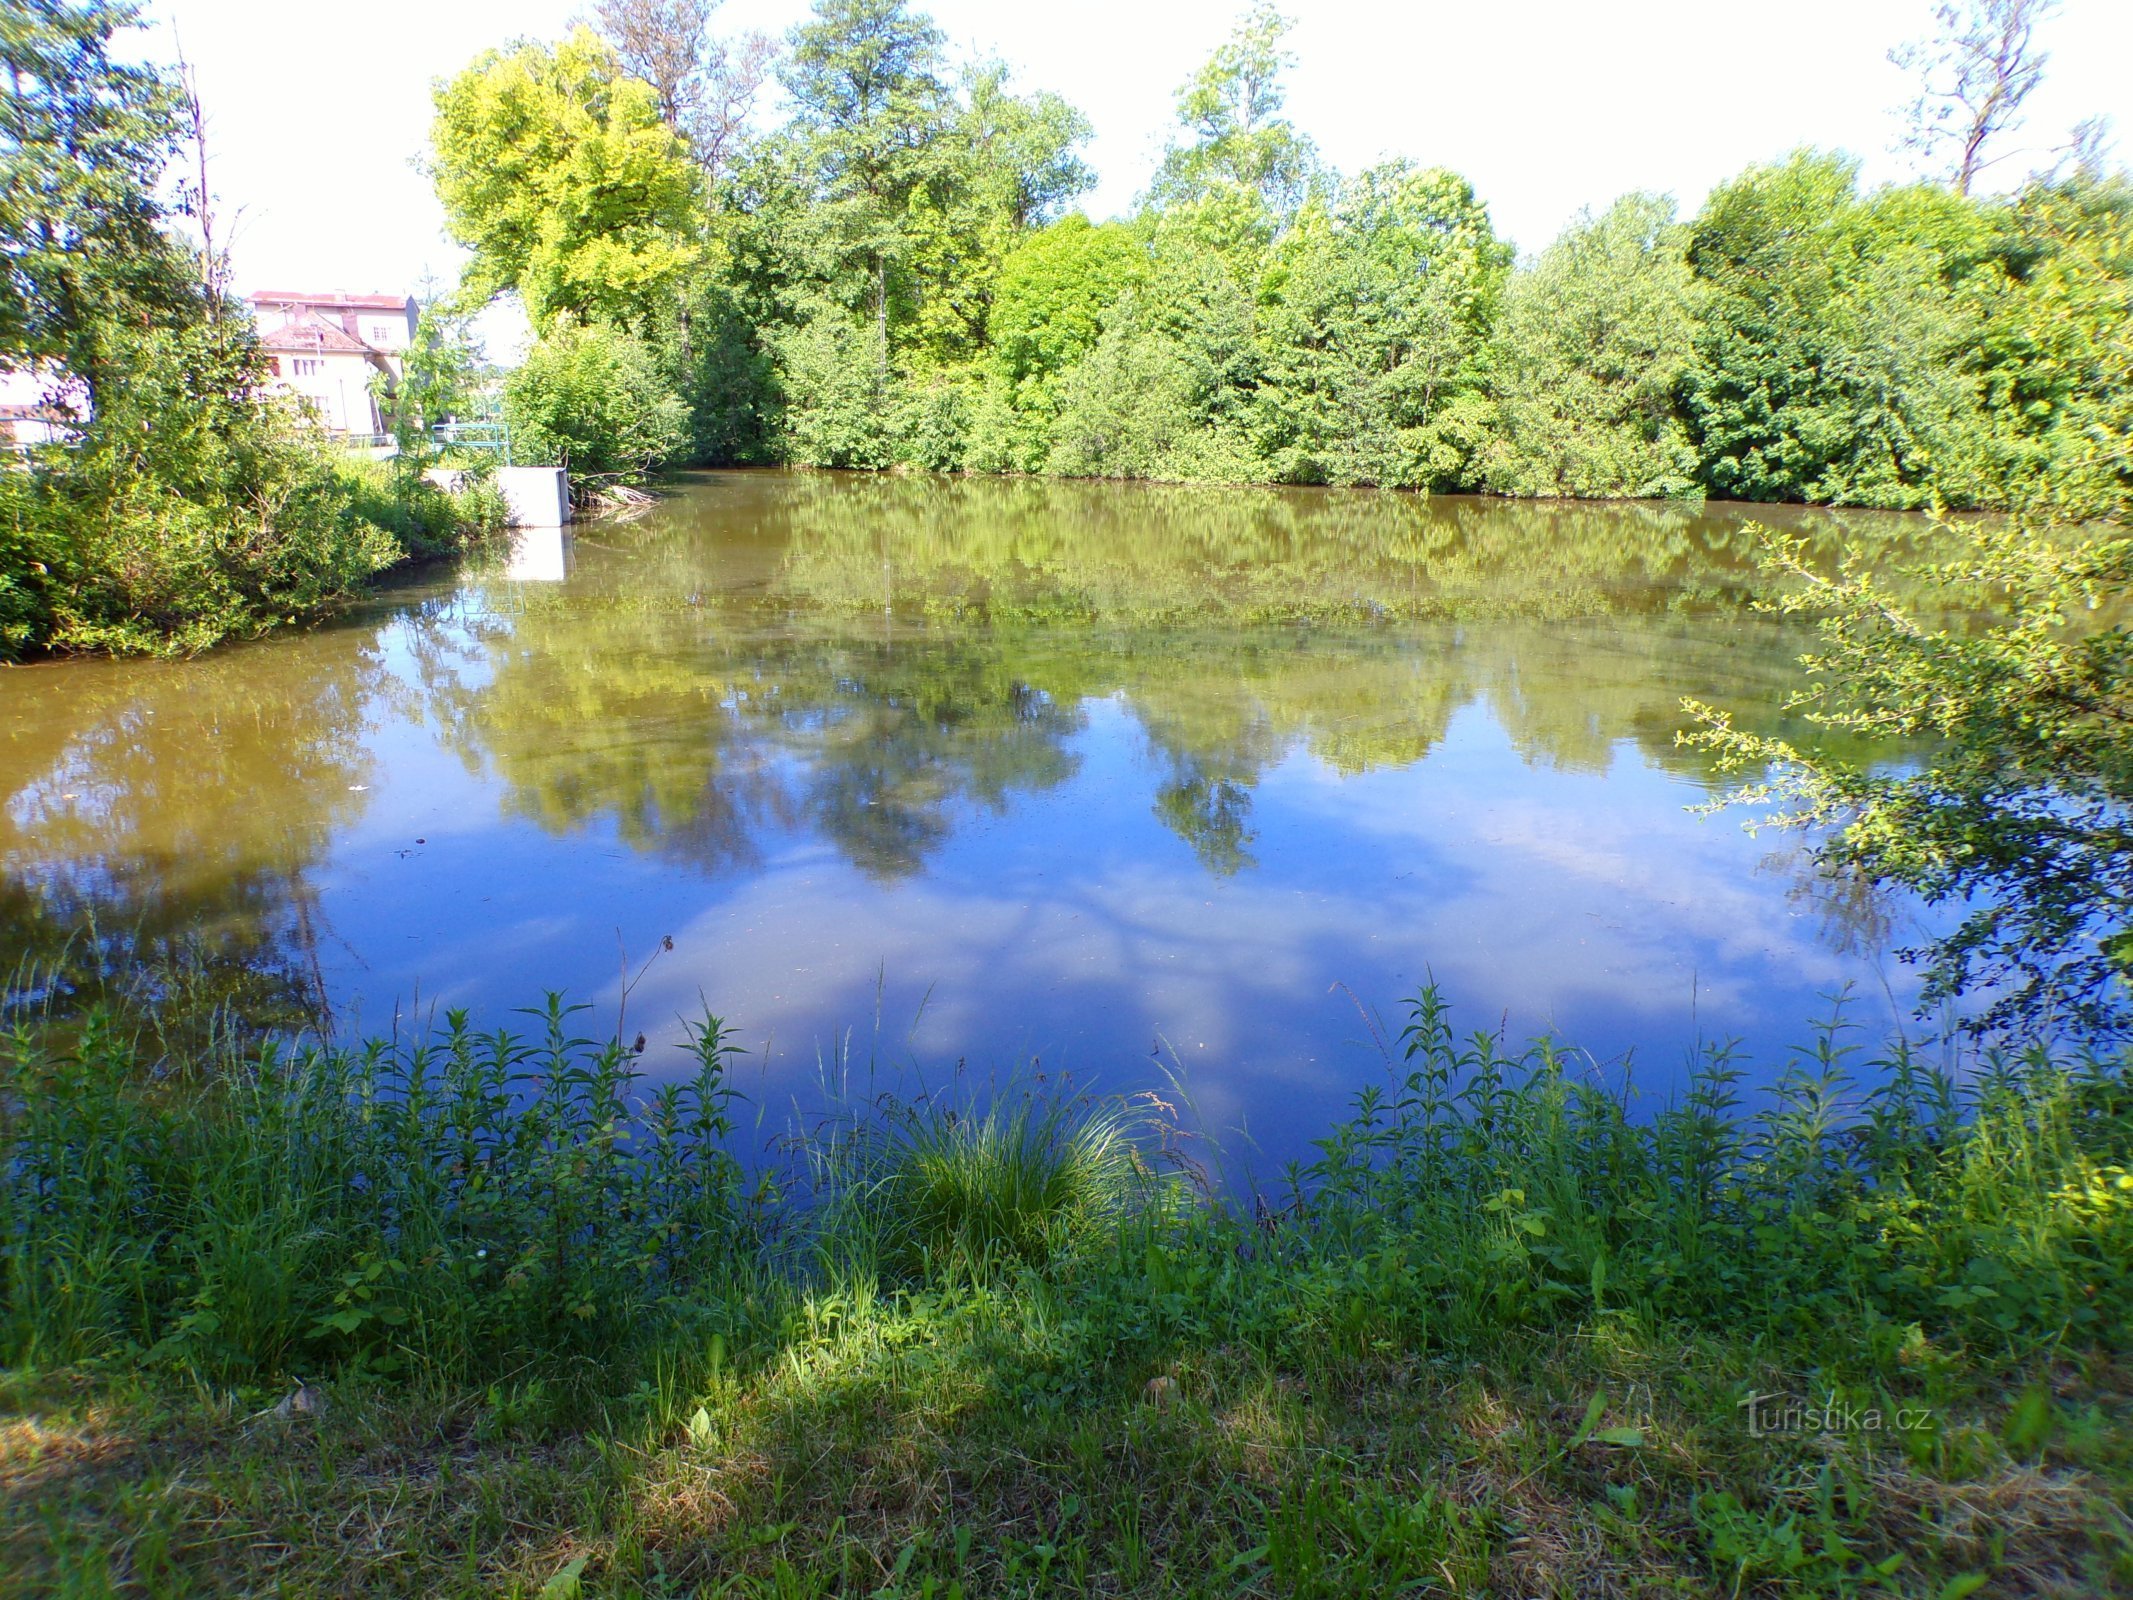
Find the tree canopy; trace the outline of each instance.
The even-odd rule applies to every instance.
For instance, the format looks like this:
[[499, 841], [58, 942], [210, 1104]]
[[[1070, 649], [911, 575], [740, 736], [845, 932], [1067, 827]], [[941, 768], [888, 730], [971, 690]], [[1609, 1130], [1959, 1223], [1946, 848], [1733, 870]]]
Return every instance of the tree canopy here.
[[[1522, 260], [1463, 175], [1414, 160], [1338, 174], [1287, 114], [1288, 19], [1259, 0], [1177, 91], [1175, 132], [1132, 215], [1097, 223], [1068, 210], [1089, 185], [1087, 118], [1054, 94], [1025, 90], [1000, 62], [961, 59], [912, 0], [821, 0], [781, 43], [715, 35], [713, 0], [607, 0], [592, 31], [490, 51], [438, 90], [433, 167], [454, 233], [474, 252], [465, 287], [472, 302], [515, 291], [541, 329], [559, 312], [636, 334], [692, 417], [676, 459], [1340, 484], [1568, 496], [1699, 496], [1885, 507], [2059, 505], [2114, 518], [2126, 508], [2127, 184], [2087, 153], [1999, 196], [1971, 193], [2042, 67], [2037, 0], [1985, 0], [1940, 18], [1938, 39], [1905, 55], [1933, 91], [1914, 113], [1913, 140], [1944, 146], [1965, 114], [1964, 158], [1933, 181], [1870, 189], [1850, 158], [1803, 148], [1727, 179], [1687, 218], [1663, 196], [1629, 195], [1592, 211]], [[747, 99], [775, 53], [784, 104], [775, 126], [745, 126]], [[734, 112], [708, 152], [703, 128], [714, 100]]]

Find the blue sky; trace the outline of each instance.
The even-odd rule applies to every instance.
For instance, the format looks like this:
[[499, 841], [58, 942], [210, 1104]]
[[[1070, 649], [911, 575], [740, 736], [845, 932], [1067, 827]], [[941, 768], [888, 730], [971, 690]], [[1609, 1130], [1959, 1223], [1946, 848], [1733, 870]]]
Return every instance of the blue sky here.
[[[1397, 154], [1464, 171], [1522, 250], [1539, 249], [1580, 209], [1638, 187], [1669, 193], [1690, 210], [1715, 180], [1805, 142], [1852, 151], [1875, 179], [1905, 174], [1891, 147], [1907, 79], [1885, 60], [1887, 48], [1927, 27], [1930, 0], [1499, 0], [1451, 5], [1354, 0], [1295, 0], [1290, 113], [1344, 171]], [[241, 285], [409, 290], [427, 273], [449, 280], [458, 261], [417, 161], [425, 145], [431, 80], [454, 72], [483, 48], [513, 36], [558, 37], [588, 0], [367, 0], [359, 9], [229, 0], [153, 0], [150, 12], [166, 54], [173, 23], [209, 106], [214, 186], [235, 222], [235, 265]], [[1098, 217], [1129, 207], [1169, 133], [1172, 91], [1231, 26], [1240, 0], [1082, 0], [1072, 5], [943, 0], [929, 8], [955, 45], [1002, 56], [1026, 86], [1054, 89], [1082, 107], [1098, 130], [1088, 154], [1101, 180], [1082, 205]], [[2069, 0], [2046, 36], [2055, 58], [2022, 142], [2045, 149], [2082, 116], [2109, 115], [2119, 127], [2122, 159], [2133, 145], [2133, 2]], [[714, 26], [782, 32], [805, 14], [803, 0], [726, 0]]]

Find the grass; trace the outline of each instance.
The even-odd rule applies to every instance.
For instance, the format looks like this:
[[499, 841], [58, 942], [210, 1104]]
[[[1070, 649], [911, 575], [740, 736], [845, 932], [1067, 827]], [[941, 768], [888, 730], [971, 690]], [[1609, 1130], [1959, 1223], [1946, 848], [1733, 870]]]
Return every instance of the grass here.
[[0, 1337], [0, 1589], [68, 1594], [977, 1595], [2092, 1595], [2133, 1591], [2132, 1102], [2122, 1060], [2028, 1055], [1948, 1070], [1860, 1058], [1838, 1024], [1809, 1041], [1767, 1105], [1743, 1104], [1739, 1064], [1714, 1050], [1682, 1104], [1637, 1121], [1554, 1050], [1455, 1037], [1437, 995], [1417, 999], [1388, 1076], [1279, 1190], [1233, 1204], [1163, 1166], [1164, 1131], [1145, 1110], [1030, 1090], [861, 1108], [812, 1138], [787, 1179], [751, 1178], [727, 1153], [726, 1036], [714, 1018], [698, 1031], [690, 1079], [650, 1092], [626, 1050], [575, 1036], [572, 1011], [551, 999], [526, 1040], [453, 1021], [436, 1041], [198, 1063], [154, 1061], [108, 1016], [59, 1033], [24, 1023], [0, 1055], [6, 1258]]

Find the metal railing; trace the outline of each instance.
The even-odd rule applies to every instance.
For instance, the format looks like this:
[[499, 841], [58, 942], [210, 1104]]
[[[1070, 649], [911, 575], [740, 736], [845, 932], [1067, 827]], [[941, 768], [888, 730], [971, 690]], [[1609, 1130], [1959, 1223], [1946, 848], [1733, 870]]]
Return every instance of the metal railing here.
[[503, 423], [496, 421], [455, 421], [436, 425], [431, 430], [431, 437], [439, 446], [467, 450], [494, 451], [508, 463], [510, 456], [510, 442], [508, 430]]

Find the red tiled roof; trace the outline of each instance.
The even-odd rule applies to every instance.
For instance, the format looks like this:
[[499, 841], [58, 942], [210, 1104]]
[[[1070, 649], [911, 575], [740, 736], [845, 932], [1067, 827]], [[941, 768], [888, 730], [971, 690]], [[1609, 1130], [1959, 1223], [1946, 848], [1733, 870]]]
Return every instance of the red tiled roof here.
[[255, 291], [247, 297], [252, 306], [264, 308], [281, 305], [294, 305], [372, 310], [391, 310], [405, 312], [410, 297], [385, 294], [351, 294], [332, 292], [277, 290]]
[[307, 309], [280, 327], [268, 331], [261, 338], [262, 347], [270, 351], [314, 353], [330, 352], [368, 355], [375, 353], [371, 346]]

